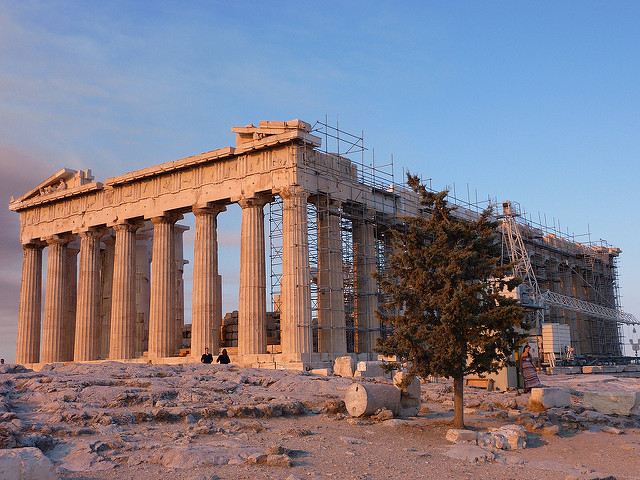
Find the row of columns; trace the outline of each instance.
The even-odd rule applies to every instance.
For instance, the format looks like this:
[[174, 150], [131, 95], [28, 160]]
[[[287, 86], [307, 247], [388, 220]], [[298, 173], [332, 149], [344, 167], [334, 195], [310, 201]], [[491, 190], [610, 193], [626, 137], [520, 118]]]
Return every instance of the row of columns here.
[[[100, 243], [107, 228], [91, 228], [80, 233], [79, 268], [76, 273], [78, 251], [67, 247], [72, 235], [55, 235], [45, 240], [49, 249], [42, 338], [40, 334], [40, 318], [43, 242], [39, 241], [23, 245], [23, 265], [17, 347], [17, 363], [96, 360], [108, 341], [109, 360], [132, 359], [141, 346], [136, 341], [136, 289], [136, 232], [143, 222], [127, 221], [113, 226], [115, 241], [107, 236], [106, 251], [101, 260]], [[312, 352], [311, 321], [311, 299], [307, 213], [307, 192], [296, 186], [277, 193], [283, 198], [283, 261], [280, 328], [283, 354], [299, 361]], [[259, 194], [238, 202], [242, 208], [238, 338], [240, 355], [267, 353], [266, 324], [266, 278], [263, 206], [273, 200], [272, 194]], [[191, 353], [198, 358], [206, 346], [216, 351], [220, 348], [221, 296], [221, 280], [218, 270], [217, 216], [226, 209], [221, 205], [192, 208], [196, 219], [194, 251]], [[176, 221], [182, 218], [180, 214], [169, 213], [151, 219], [153, 226], [152, 262], [148, 316], [148, 358], [160, 358], [175, 355], [181, 328], [176, 322], [176, 239]], [[340, 218], [334, 215], [323, 215], [317, 220], [328, 228], [329, 235], [320, 237], [321, 284], [330, 286], [319, 291], [320, 313], [320, 351], [346, 353], [344, 302], [342, 287], [342, 250]], [[354, 245], [365, 245], [356, 254], [355, 270], [364, 290], [375, 292], [375, 281], [370, 277], [376, 262], [372, 223], [354, 224]], [[364, 295], [360, 300], [356, 299], [356, 310], [369, 312], [361, 318], [373, 317], [375, 295]], [[374, 336], [366, 335], [360, 343], [358, 351], [370, 351], [375, 344]], [[109, 307], [108, 338], [102, 333], [107, 325], [103, 319], [105, 307]], [[106, 285], [105, 276], [110, 277], [110, 295], [100, 296]], [[362, 328], [375, 328], [373, 324], [357, 325]]]
[[[101, 237], [107, 232], [107, 228], [92, 228], [78, 234], [80, 241], [80, 254], [79, 271], [76, 271], [78, 250], [69, 247], [73, 235], [55, 235], [46, 239], [46, 243], [38, 241], [23, 246], [23, 264], [16, 359], [20, 363], [97, 360], [106, 348], [100, 331], [107, 329], [108, 358], [116, 360], [133, 358], [140, 347], [135, 340], [140, 336], [136, 331], [136, 275], [137, 231], [144, 222], [127, 222], [113, 226], [115, 241], [108, 236], [105, 242], [104, 262], [101, 262], [100, 245]], [[149, 358], [156, 358], [174, 355], [180, 343], [181, 328], [176, 323], [175, 302], [182, 299], [176, 293], [176, 247], [175, 222], [182, 216], [171, 214], [154, 219], [152, 289], [149, 310]], [[40, 335], [41, 320], [40, 315], [42, 275], [42, 249], [48, 245], [47, 281], [42, 335]], [[100, 323], [105, 313], [100, 311], [101, 300], [107, 300], [108, 323]], [[101, 299], [101, 292], [106, 286], [111, 294]], [[40, 343], [43, 351], [40, 357]]]

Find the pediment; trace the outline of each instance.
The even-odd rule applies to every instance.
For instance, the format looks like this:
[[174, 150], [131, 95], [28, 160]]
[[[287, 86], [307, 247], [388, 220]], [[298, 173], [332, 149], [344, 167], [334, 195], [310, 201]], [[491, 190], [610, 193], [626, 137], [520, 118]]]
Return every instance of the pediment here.
[[93, 178], [90, 170], [83, 171], [83, 170], [78, 171], [71, 169], [63, 168], [42, 182], [37, 186], [13, 202], [17, 203], [38, 197], [48, 196], [61, 191], [83, 185], [91, 182]]

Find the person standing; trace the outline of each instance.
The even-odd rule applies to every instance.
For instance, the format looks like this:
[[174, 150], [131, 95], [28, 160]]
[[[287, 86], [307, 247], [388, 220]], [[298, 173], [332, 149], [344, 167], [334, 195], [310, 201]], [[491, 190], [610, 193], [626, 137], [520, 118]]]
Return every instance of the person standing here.
[[210, 364], [213, 362], [213, 358], [211, 353], [209, 353], [209, 349], [207, 346], [205, 349], [205, 353], [203, 354], [201, 358], [201, 362], [206, 364]]
[[229, 357], [226, 349], [223, 349], [221, 354], [217, 357], [216, 362], [222, 364], [229, 364], [230, 362], [230, 357]]
[[533, 388], [541, 386], [541, 383], [537, 374], [536, 367], [535, 369], [530, 351], [530, 346], [526, 345], [524, 348], [520, 358], [520, 370], [522, 373], [524, 380], [524, 391], [529, 392]]

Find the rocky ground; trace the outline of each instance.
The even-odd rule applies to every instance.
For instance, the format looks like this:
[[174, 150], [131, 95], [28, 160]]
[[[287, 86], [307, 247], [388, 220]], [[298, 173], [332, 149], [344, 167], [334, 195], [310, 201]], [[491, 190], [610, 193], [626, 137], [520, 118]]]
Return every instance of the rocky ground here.
[[525, 427], [527, 447], [519, 450], [504, 450], [489, 446], [454, 445], [444, 438], [452, 423], [452, 384], [446, 380], [422, 384], [423, 411], [410, 419], [390, 419], [384, 413], [373, 418], [353, 419], [346, 414], [342, 400], [351, 379], [283, 370], [275, 371], [202, 364], [168, 365], [122, 364], [113, 362], [101, 364], [47, 365], [40, 372], [7, 365], [0, 367], [0, 448], [37, 447], [52, 461], [59, 478], [94, 480], [156, 479], [191, 480], [256, 479], [365, 479], [376, 480], [420, 478], [491, 479], [640, 479], [640, 417], [607, 416], [582, 408], [582, 392], [589, 390], [640, 390], [640, 379], [606, 375], [542, 376], [543, 383], [571, 391], [572, 408], [528, 411], [528, 395], [465, 389], [466, 425], [479, 433], [512, 424]]

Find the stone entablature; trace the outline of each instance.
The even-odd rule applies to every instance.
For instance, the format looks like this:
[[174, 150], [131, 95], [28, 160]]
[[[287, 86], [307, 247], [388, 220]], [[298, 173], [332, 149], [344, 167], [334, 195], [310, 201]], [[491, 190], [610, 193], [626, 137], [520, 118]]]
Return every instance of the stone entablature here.
[[236, 203], [242, 196], [250, 196], [256, 193], [278, 190], [295, 182], [299, 144], [307, 145], [311, 149], [320, 145], [320, 139], [308, 133], [309, 125], [299, 121], [289, 122], [261, 122], [269, 125], [269, 132], [280, 131], [254, 141], [242, 143], [238, 148], [228, 147], [110, 178], [103, 184], [96, 182], [70, 187], [55, 187], [77, 173], [65, 168], [24, 196], [10, 203], [9, 209], [21, 213], [21, 242], [25, 244], [55, 233], [78, 232], [94, 226], [112, 226], [124, 220], [137, 218], [150, 219], [170, 211], [190, 211], [193, 206], [205, 206], [210, 202]]

